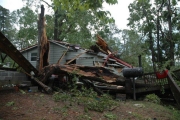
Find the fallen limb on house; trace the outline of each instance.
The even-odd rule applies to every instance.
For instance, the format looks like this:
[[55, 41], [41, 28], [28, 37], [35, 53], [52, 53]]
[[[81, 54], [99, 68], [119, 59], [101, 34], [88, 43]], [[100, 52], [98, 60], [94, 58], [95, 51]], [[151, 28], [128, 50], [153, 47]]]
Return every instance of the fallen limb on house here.
[[114, 74], [109, 70], [102, 67], [85, 66], [75, 65], [76, 64], [67, 65], [63, 65], [54, 64], [47, 66], [42, 69], [39, 74], [40, 76], [39, 80], [40, 79], [44, 84], [52, 74], [59, 75], [59, 76], [64, 75], [64, 74], [68, 76], [69, 75], [75, 75], [82, 79], [86, 79], [99, 82], [106, 83], [112, 83], [116, 82], [116, 81], [119, 77], [119, 76]]

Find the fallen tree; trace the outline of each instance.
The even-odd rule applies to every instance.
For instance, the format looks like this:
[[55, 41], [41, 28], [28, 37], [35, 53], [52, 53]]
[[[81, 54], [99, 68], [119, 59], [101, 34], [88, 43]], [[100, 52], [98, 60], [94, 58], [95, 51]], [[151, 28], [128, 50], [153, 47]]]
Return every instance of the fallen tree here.
[[[69, 65], [63, 65], [53, 64], [48, 66], [47, 66], [42, 69], [39, 73], [39, 80], [41, 80], [41, 82], [46, 83], [49, 77], [54, 74], [57, 75], [61, 76], [62, 75], [71, 76], [72, 78], [72, 75], [76, 75], [78, 78], [91, 80], [93, 81], [105, 83], [111, 83], [109, 84], [116, 82], [120, 77], [117, 75], [116, 75], [109, 70], [105, 68], [101, 67], [87, 66], [82, 66], [73, 64]], [[124, 79], [122, 76], [121, 79]]]

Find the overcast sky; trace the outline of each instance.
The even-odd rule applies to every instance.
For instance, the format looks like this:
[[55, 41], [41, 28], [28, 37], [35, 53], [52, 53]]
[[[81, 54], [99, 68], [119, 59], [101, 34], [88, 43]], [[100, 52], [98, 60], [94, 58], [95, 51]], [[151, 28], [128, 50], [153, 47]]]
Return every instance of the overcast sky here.
[[[104, 9], [110, 11], [110, 12], [112, 16], [115, 20], [116, 24], [117, 25], [119, 29], [125, 29], [128, 27], [126, 26], [128, 22], [127, 19], [129, 16], [129, 14], [128, 5], [134, 1], [135, 0], [118, 0], [118, 4], [114, 5], [110, 5], [104, 4]], [[13, 10], [20, 9], [23, 5], [23, 4], [22, 0], [0, 0], [0, 5], [7, 9], [8, 9], [12, 12]]]

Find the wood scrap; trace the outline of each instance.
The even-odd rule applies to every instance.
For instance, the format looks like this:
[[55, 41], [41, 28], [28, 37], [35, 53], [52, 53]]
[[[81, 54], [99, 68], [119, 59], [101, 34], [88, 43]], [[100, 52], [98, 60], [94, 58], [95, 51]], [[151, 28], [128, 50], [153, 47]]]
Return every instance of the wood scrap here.
[[47, 86], [39, 80], [37, 79], [39, 78], [36, 78], [28, 73], [24, 71], [20, 71], [31, 77], [31, 79], [32, 79], [42, 87], [47, 93], [51, 93], [52, 91], [52, 89], [51, 88]]
[[69, 45], [66, 51], [65, 51], [59, 59], [57, 63], [59, 65], [63, 57], [65, 56], [69, 49]]
[[102, 67], [85, 66], [75, 65], [74, 64], [70, 65], [61, 65], [53, 64], [48, 66], [47, 66], [43, 68], [39, 75], [40, 75], [40, 78], [41, 82], [46, 83], [46, 82], [51, 75], [53, 74], [57, 75], [66, 74], [67, 76], [71, 74], [71, 75], [75, 75], [80, 77], [78, 78], [86, 79], [98, 82], [107, 83], [111, 83], [116, 82], [116, 81], [119, 77], [120, 76], [113, 74], [115, 73], [110, 72], [109, 70]]
[[108, 54], [107, 58], [104, 63], [103, 65], [105, 66], [105, 63], [107, 63], [108, 59], [111, 58], [124, 65], [130, 68], [132, 68], [132, 65], [129, 64], [115, 57], [114, 54], [116, 52], [112, 52], [109, 48], [106, 42], [98, 35], [97, 36], [98, 40], [97, 40], [96, 44], [104, 51]]
[[104, 51], [109, 54], [111, 54], [112, 53], [107, 44], [98, 34], [97, 36], [98, 40], [97, 40], [96, 44]]
[[84, 52], [79, 54], [72, 59], [65, 63], [65, 65], [68, 65], [69, 64], [76, 59], [83, 54], [87, 52], [87, 51]]

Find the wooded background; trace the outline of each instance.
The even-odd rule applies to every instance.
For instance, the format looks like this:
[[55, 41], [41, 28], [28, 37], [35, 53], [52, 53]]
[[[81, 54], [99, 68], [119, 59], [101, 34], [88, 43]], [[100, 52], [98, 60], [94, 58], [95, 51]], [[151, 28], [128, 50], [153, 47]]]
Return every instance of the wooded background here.
[[[134, 0], [134, 2], [130, 4], [128, 8], [130, 12], [129, 21], [128, 25], [130, 29], [125, 29], [121, 30], [117, 28], [115, 21], [110, 15], [110, 11], [104, 11], [102, 7], [102, 3], [107, 3], [112, 5], [117, 3], [119, 0], [74, 0], [70, 2], [66, 0], [52, 0], [52, 4], [48, 4], [45, 0], [37, 0], [35, 3], [34, 0], [22, 0], [26, 5], [22, 8], [11, 12], [7, 9], [0, 6], [0, 31], [19, 49], [20, 49], [36, 44], [38, 40], [38, 27], [37, 23], [38, 17], [38, 9], [40, 9], [41, 3], [47, 4], [48, 8], [52, 10], [52, 14], [45, 14], [46, 22], [46, 27], [47, 35], [48, 39], [52, 39], [56, 40], [65, 41], [74, 44], [80, 44], [84, 48], [88, 48], [95, 43], [96, 39], [96, 35], [99, 34], [108, 44], [112, 51], [116, 51], [118, 56], [125, 61], [133, 65], [134, 66], [138, 66], [138, 56], [141, 55], [142, 57], [142, 65], [145, 72], [159, 71], [165, 68], [173, 70], [179, 67], [180, 53], [179, 49], [180, 45], [180, 10], [177, 4], [178, 0], [155, 0], [152, 2], [149, 0]], [[12, 60], [6, 58], [6, 61], [0, 61], [2, 63]], [[119, 15], [119, 17], [123, 17], [123, 15]], [[1, 53], [1, 58], [3, 55]]]

